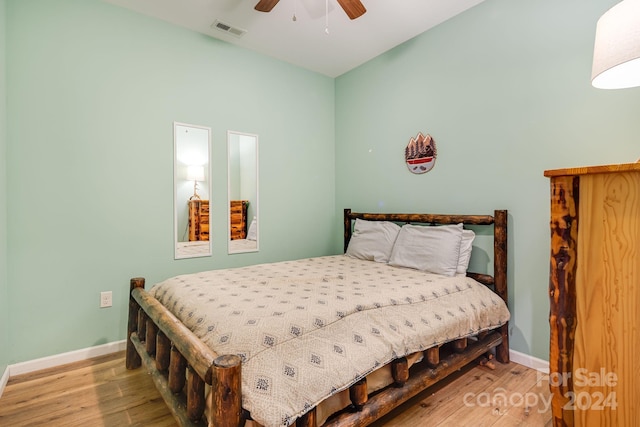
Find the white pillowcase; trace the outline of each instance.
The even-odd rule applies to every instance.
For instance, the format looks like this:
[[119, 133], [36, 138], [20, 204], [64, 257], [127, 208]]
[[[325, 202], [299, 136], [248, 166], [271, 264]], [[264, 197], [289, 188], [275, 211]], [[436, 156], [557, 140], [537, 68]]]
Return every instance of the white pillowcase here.
[[466, 275], [466, 274], [470, 260], [472, 249], [472, 244], [475, 237], [475, 233], [472, 230], [464, 229], [463, 228], [460, 249], [460, 253], [456, 270], [456, 275]]
[[388, 262], [397, 237], [401, 229], [397, 224], [385, 221], [369, 221], [358, 219], [355, 220], [354, 230], [347, 249], [346, 254], [354, 258], [386, 263]]
[[257, 225], [255, 216], [249, 226], [246, 238], [248, 240], [257, 240]]
[[407, 224], [402, 227], [394, 245], [390, 259], [388, 264], [399, 267], [406, 267], [448, 276], [454, 276], [457, 270], [460, 254], [460, 249], [463, 231], [463, 224], [435, 226], [419, 226]]

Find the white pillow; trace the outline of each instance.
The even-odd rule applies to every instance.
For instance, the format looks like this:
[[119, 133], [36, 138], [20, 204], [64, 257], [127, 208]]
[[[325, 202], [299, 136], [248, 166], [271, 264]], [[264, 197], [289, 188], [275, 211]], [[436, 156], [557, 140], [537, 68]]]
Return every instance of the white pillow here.
[[463, 228], [463, 224], [440, 226], [419, 226], [408, 224], [402, 227], [395, 244], [389, 262], [391, 266], [406, 267], [448, 276], [455, 276], [458, 264]]
[[466, 274], [470, 260], [472, 249], [472, 244], [475, 237], [475, 233], [472, 230], [464, 229], [463, 228], [460, 249], [460, 253], [457, 267], [456, 271], [456, 275], [466, 275]]
[[355, 220], [354, 230], [347, 249], [346, 254], [354, 258], [386, 263], [388, 262], [396, 239], [400, 230], [400, 226], [392, 222], [380, 221], [369, 221], [358, 219]]
[[249, 226], [246, 238], [248, 240], [257, 240], [257, 226], [256, 219], [255, 216]]

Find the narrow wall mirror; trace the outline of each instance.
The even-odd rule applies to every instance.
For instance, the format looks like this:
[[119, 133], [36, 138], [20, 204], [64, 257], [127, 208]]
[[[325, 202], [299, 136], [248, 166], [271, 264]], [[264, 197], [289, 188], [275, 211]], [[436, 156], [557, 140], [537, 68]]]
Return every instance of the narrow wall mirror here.
[[229, 254], [259, 251], [258, 182], [258, 135], [237, 132], [227, 131], [228, 147], [228, 216], [229, 220], [228, 249]]
[[210, 139], [211, 129], [206, 127], [174, 122], [174, 201], [175, 259], [211, 256], [212, 248], [210, 237], [209, 220], [211, 182], [210, 181]]

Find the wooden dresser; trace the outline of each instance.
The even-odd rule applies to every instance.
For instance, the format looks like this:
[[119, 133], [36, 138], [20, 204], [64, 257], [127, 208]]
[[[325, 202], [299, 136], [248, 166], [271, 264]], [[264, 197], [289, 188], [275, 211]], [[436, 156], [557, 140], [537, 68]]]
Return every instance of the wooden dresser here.
[[248, 201], [244, 200], [232, 200], [230, 203], [230, 239], [233, 240], [246, 238], [247, 228], [247, 211]]
[[552, 406], [554, 426], [640, 426], [640, 163], [553, 170], [545, 171], [544, 175], [550, 178], [551, 192], [550, 321], [550, 386], [553, 397]]
[[193, 199], [188, 201], [189, 209], [189, 241], [204, 241], [209, 240], [209, 201], [207, 200]]

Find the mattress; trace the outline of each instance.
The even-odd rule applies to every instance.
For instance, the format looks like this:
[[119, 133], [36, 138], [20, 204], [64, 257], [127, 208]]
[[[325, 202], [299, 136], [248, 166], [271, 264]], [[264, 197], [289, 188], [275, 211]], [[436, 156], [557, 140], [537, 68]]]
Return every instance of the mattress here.
[[217, 354], [238, 354], [243, 361], [242, 374], [243, 406], [257, 422], [267, 427], [287, 426], [323, 400], [338, 393], [390, 361], [453, 340], [500, 326], [508, 321], [510, 315], [505, 303], [487, 287], [467, 277], [449, 277], [338, 255], [203, 272], [175, 277], [153, 286], [150, 292]]

